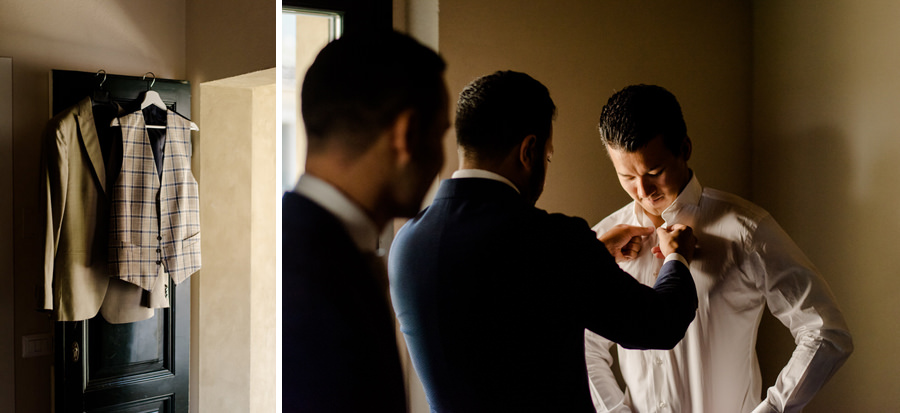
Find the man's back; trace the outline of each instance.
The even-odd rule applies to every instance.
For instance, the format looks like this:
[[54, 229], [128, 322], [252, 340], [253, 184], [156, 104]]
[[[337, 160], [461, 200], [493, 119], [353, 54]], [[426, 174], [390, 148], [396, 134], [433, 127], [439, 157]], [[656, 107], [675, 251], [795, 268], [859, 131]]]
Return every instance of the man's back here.
[[[468, 178], [444, 181], [433, 204], [399, 232], [391, 250], [390, 268], [393, 303], [416, 368], [423, 381], [433, 411], [592, 411], [584, 358], [583, 337], [585, 327], [631, 347], [672, 347], [681, 337], [697, 303], [692, 283], [674, 282], [663, 295], [641, 284], [622, 271], [583, 220], [544, 212], [528, 204], [512, 187], [498, 181]], [[670, 263], [663, 272], [672, 272], [672, 279], [690, 276], [683, 264]], [[640, 302], [644, 314], [621, 319], [616, 313], [623, 308], [634, 308]]]
[[284, 195], [283, 252], [283, 314], [283, 365], [293, 367], [283, 371], [285, 411], [360, 411], [377, 407], [378, 411], [405, 412], [405, 398], [402, 377], [389, 308], [383, 289], [369, 265], [337, 218], [306, 197], [291, 192]]

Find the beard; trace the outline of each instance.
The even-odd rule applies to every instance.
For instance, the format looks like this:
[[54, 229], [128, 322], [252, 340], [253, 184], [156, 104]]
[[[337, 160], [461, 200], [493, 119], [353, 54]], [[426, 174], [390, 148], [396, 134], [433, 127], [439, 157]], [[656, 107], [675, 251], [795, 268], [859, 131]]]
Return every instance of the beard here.
[[531, 170], [532, 172], [528, 178], [526, 185], [527, 185], [527, 198], [531, 205], [537, 204], [536, 203], [542, 193], [546, 177], [547, 167], [546, 169], [545, 157], [534, 157]]

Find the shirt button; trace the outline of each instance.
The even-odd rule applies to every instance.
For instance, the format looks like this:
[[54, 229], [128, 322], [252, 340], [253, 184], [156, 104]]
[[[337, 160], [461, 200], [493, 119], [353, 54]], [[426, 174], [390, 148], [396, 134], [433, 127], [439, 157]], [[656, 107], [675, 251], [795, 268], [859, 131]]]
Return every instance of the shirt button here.
[[156, 261], [157, 266], [158, 265], [161, 265], [161, 261]]
[[662, 401], [658, 403], [658, 407], [661, 409], [666, 408], [668, 406], [667, 402], [663, 401]]
[[161, 240], [161, 235], [159, 236], [157, 236], [157, 240]]
[[655, 362], [657, 365], [661, 365], [663, 364], [663, 360], [662, 357], [658, 357], [660, 356], [656, 357]]

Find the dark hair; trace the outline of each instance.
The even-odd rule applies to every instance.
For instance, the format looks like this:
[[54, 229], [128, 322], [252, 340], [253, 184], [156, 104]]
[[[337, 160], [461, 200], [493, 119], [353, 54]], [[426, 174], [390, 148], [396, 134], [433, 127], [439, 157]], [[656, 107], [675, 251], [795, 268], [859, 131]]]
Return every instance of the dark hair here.
[[329, 141], [338, 140], [353, 155], [362, 153], [374, 142], [376, 137], [395, 120], [402, 111], [412, 108], [416, 110], [417, 127], [425, 128], [433, 122], [442, 103], [444, 60], [436, 53], [408, 36], [392, 31], [350, 34], [333, 41], [320, 51], [305, 76], [301, 94], [301, 110], [308, 137], [310, 152], [314, 152]]
[[526, 136], [535, 134], [542, 143], [549, 138], [556, 109], [547, 89], [543, 84], [526, 74], [512, 71], [499, 71], [492, 74], [475, 79], [462, 90], [458, 100], [455, 124], [458, 145], [473, 153], [478, 157], [490, 159], [505, 156], [511, 148], [520, 143]]
[[629, 86], [611, 96], [602, 110], [598, 126], [603, 144], [610, 148], [633, 152], [645, 147], [653, 138], [662, 135], [665, 146], [674, 154], [678, 154], [684, 139], [687, 135], [686, 126], [679, 103], [674, 95], [660, 86], [639, 84]]

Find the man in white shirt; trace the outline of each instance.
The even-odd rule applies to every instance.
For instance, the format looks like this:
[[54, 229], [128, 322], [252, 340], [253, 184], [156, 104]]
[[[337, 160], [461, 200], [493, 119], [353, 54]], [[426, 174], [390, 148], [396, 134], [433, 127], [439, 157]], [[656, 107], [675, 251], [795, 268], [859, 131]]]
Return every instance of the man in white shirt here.
[[[619, 364], [627, 388], [622, 392], [611, 370], [613, 343], [586, 330], [586, 354], [592, 394], [597, 412], [799, 412], [844, 362], [854, 348], [847, 326], [830, 290], [812, 263], [766, 211], [740, 197], [703, 186], [687, 164], [693, 147], [676, 97], [659, 86], [635, 85], [614, 94], [603, 108], [599, 125], [601, 137], [623, 188], [635, 200], [601, 221], [593, 228], [599, 235], [618, 224], [661, 227], [682, 224], [693, 228], [699, 247], [690, 266], [697, 288], [699, 305], [696, 316], [682, 341], [672, 350], [630, 350], [618, 347]], [[762, 401], [761, 377], [755, 350], [758, 326], [765, 306], [794, 336], [797, 348]], [[654, 233], [644, 237], [636, 237], [623, 249], [619, 266], [644, 284], [653, 284], [662, 261], [651, 247], [657, 243]]]

